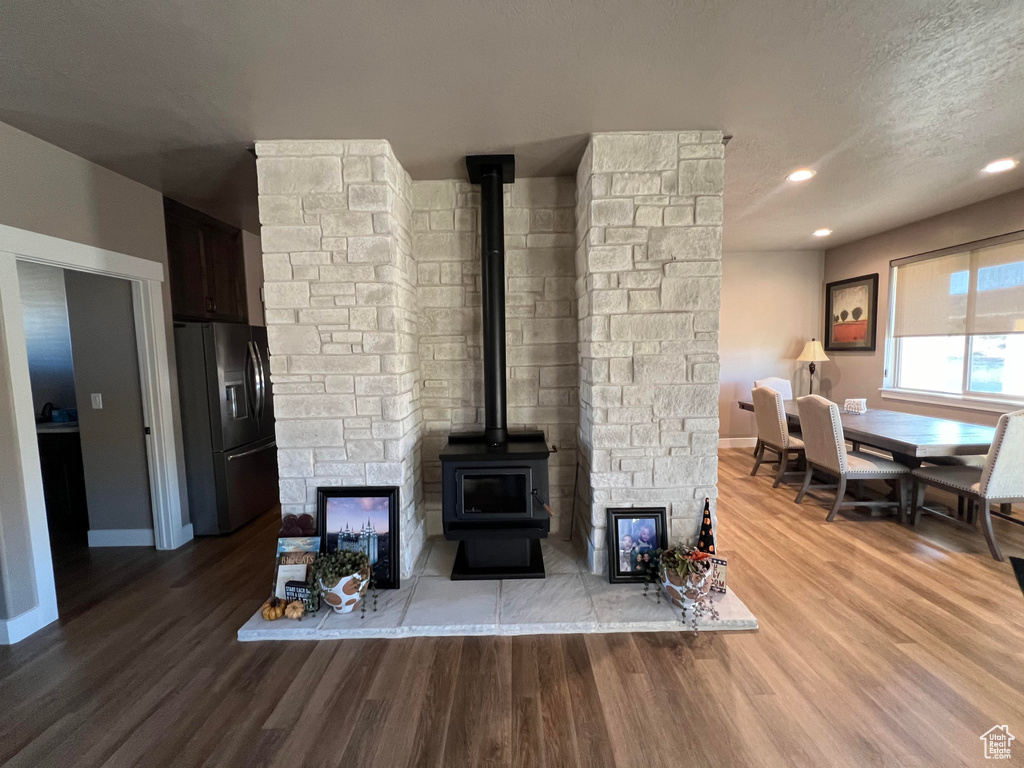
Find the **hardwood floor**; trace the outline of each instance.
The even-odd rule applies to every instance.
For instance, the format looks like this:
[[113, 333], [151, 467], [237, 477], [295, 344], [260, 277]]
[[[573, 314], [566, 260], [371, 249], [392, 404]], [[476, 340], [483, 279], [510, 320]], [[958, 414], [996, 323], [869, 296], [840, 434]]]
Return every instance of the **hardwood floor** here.
[[[199, 540], [175, 552], [107, 550], [71, 564], [61, 575], [63, 621], [14, 647], [0, 648], [0, 764], [7, 766], [548, 766], [950, 766], [982, 764], [982, 732], [1003, 723], [1024, 742], [1024, 600], [1008, 565], [991, 561], [982, 537], [927, 517], [916, 531], [854, 511], [828, 525], [823, 506], [792, 504], [795, 488], [771, 489], [768, 476], [749, 478], [749, 450], [723, 451], [720, 464], [719, 539], [732, 586], [760, 620], [759, 632], [739, 634], [657, 634], [379, 640], [308, 643], [237, 643], [234, 634], [270, 590], [276, 521], [272, 513], [228, 538]], [[1024, 554], [1021, 529], [995, 521], [1005, 554]]]

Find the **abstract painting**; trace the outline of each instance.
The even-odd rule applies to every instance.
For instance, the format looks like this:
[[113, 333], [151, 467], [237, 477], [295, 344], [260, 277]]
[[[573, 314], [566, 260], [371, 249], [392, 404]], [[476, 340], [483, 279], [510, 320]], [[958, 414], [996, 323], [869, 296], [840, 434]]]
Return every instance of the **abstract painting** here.
[[826, 328], [825, 351], [874, 351], [876, 342], [878, 277], [876, 273], [826, 284], [825, 324]]

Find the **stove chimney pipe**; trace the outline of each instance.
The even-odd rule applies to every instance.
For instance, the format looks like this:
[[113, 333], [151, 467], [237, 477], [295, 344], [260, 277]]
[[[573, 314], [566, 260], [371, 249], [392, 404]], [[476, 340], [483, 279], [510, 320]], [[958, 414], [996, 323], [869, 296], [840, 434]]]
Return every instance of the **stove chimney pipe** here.
[[482, 296], [485, 407], [485, 440], [490, 447], [503, 446], [508, 440], [506, 400], [505, 293], [505, 270], [503, 185], [514, 182], [514, 155], [473, 155], [465, 157], [470, 183], [480, 184], [481, 196]]

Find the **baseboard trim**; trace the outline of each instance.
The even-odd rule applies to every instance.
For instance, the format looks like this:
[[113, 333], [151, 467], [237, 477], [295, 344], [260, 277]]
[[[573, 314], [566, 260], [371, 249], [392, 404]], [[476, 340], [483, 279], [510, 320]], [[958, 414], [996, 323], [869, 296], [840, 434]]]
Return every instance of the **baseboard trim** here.
[[99, 529], [88, 531], [88, 546], [93, 547], [130, 547], [134, 546], [155, 547], [154, 529]]
[[55, 607], [49, 610], [41, 606], [37, 606], [11, 619], [0, 620], [0, 645], [12, 645], [21, 641], [51, 623], [57, 620], [58, 616]]
[[176, 549], [182, 546], [194, 538], [193, 526], [191, 522], [182, 526], [173, 533], [172, 540], [172, 549]]
[[719, 438], [718, 445], [719, 449], [740, 448], [752, 448], [756, 445], [757, 437], [735, 437], [733, 438]]

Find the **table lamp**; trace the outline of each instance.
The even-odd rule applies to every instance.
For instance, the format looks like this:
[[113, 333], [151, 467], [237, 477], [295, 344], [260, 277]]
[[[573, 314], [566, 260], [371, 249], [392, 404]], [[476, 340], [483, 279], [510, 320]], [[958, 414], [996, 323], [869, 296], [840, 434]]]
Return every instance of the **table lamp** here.
[[820, 342], [812, 338], [812, 340], [805, 343], [803, 350], [797, 360], [803, 362], [809, 362], [810, 384], [808, 393], [813, 394], [813, 378], [816, 368], [816, 362], [823, 362], [829, 360]]

